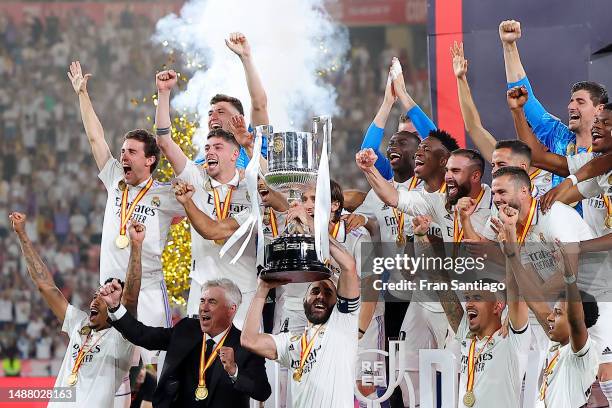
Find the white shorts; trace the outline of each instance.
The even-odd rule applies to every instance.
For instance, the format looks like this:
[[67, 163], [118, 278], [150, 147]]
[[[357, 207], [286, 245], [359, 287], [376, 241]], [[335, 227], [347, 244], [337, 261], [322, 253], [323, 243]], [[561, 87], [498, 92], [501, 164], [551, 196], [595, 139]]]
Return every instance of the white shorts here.
[[599, 316], [595, 325], [588, 329], [589, 334], [598, 345], [600, 354], [599, 359], [599, 364], [612, 363], [612, 302], [598, 302]]
[[[172, 315], [169, 303], [165, 281], [147, 286], [141, 289], [138, 300], [137, 317], [139, 321], [148, 326], [155, 327], [163, 327], [168, 328], [172, 326]], [[140, 357], [142, 357], [144, 364], [157, 364], [160, 351], [154, 350], [147, 350], [140, 347]], [[138, 365], [138, 353], [135, 353], [136, 357], [136, 365]]]
[[385, 357], [383, 354], [370, 352], [366, 353], [361, 353], [365, 350], [371, 349], [385, 351], [384, 315], [374, 317], [365, 333], [358, 343], [358, 352], [356, 370], [356, 378], [358, 381], [364, 376], [368, 376], [367, 383], [373, 383], [377, 386], [386, 387], [386, 380]]
[[407, 310], [401, 327], [400, 336], [405, 336], [407, 355], [407, 369], [411, 371], [419, 371], [418, 351], [421, 349], [442, 349], [446, 346], [447, 337], [454, 337], [453, 331], [450, 327], [445, 313], [434, 312], [424, 307], [418, 302], [411, 302]]
[[[191, 317], [199, 315], [199, 306], [201, 297], [202, 285], [192, 278], [190, 284], [190, 289], [187, 304], [187, 316]], [[242, 301], [234, 317], [233, 324], [241, 331], [251, 302], [255, 294], [255, 291], [246, 293], [242, 293]]]

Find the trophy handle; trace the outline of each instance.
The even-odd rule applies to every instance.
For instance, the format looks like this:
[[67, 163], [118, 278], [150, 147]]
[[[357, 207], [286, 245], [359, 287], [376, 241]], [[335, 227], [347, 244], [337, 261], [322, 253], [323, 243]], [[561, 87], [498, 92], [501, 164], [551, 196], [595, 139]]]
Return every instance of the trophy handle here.
[[[312, 132], [316, 146], [315, 151], [317, 158], [317, 162], [320, 155], [320, 150], [319, 146], [320, 140], [323, 140], [322, 135], [327, 135], [327, 148], [328, 154], [331, 154], [331, 143], [332, 125], [331, 116], [323, 115], [321, 116], [317, 116], [312, 119]], [[320, 131], [323, 133], [320, 135]]]
[[[273, 126], [271, 125], [260, 125], [255, 127], [255, 135], [257, 136], [261, 136], [262, 138], [262, 144], [263, 142], [263, 138], [266, 138], [267, 142], [268, 150], [267, 148], [268, 156], [270, 151], [272, 141], [271, 139], [273, 132]], [[269, 157], [266, 157], [267, 160], [269, 160]]]

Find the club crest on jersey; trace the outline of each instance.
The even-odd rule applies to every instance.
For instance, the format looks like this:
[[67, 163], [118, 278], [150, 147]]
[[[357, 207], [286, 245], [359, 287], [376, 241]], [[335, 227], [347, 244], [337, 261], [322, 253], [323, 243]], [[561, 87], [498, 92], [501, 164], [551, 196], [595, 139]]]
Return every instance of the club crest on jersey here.
[[151, 205], [155, 206], [159, 208], [161, 204], [160, 198], [158, 196], [154, 196], [151, 200]]
[[290, 340], [292, 342], [294, 342], [298, 340], [299, 338], [300, 340], [300, 335], [295, 335], [291, 337]]

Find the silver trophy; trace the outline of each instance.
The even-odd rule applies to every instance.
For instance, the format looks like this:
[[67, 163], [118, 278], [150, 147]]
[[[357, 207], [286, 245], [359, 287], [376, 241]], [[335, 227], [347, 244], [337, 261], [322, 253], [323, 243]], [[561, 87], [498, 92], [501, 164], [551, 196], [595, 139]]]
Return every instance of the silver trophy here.
[[[261, 126], [256, 129], [268, 140], [267, 158], [268, 162], [268, 172], [263, 176], [268, 186], [278, 191], [288, 194], [289, 203], [301, 200], [302, 193], [315, 185], [318, 171], [320, 143], [323, 139], [323, 134], [327, 136], [328, 148], [331, 144], [331, 118], [324, 116], [312, 118], [312, 132], [280, 132], [274, 133], [271, 126]], [[329, 278], [332, 274], [329, 268], [318, 259], [313, 232], [308, 230], [303, 226], [292, 222], [288, 224], [283, 233], [265, 247], [265, 266], [260, 276], [264, 280], [281, 280], [294, 283], [316, 281]]]

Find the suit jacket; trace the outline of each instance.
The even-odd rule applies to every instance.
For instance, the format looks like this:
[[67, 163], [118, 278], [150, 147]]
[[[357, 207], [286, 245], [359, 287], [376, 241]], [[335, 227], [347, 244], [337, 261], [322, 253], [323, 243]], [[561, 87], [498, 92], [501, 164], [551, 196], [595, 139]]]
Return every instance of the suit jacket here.
[[[203, 334], [198, 319], [184, 318], [172, 328], [149, 327], [138, 321], [128, 311], [122, 318], [111, 323], [127, 340], [134, 344], [150, 350], [166, 350], [167, 352], [160, 378], [152, 401], [154, 407], [165, 408], [171, 407], [178, 396], [181, 375], [177, 372], [180, 364], [186, 357], [200, 342]], [[238, 367], [238, 376], [234, 384], [217, 357], [210, 367], [210, 380], [206, 382], [209, 394], [206, 400], [208, 407], [249, 407], [249, 397], [263, 402], [271, 395], [271, 387], [268, 381], [265, 366], [265, 360], [241, 347], [240, 342], [241, 331], [232, 325], [223, 346], [233, 347], [235, 361]], [[183, 390], [189, 393], [189, 397], [193, 398], [195, 390]]]

